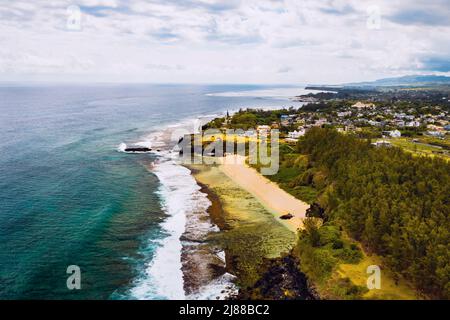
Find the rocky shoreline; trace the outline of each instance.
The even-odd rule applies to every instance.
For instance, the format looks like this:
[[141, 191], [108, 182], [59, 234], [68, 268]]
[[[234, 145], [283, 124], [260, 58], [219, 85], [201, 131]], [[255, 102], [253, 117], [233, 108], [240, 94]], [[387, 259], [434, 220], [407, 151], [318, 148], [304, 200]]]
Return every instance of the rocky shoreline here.
[[[252, 285], [246, 286], [238, 285], [241, 283], [239, 266], [235, 263], [243, 258], [234, 254], [224, 245], [225, 257], [225, 265], [222, 267], [213, 264], [209, 266], [218, 272], [216, 276], [226, 272], [235, 275], [239, 290], [237, 294], [233, 292], [224, 292], [226, 299], [235, 300], [263, 299], [270, 300], [314, 300], [319, 299], [318, 295], [310, 284], [305, 274], [298, 269], [299, 263], [289, 252], [280, 257], [272, 258], [264, 258], [262, 262], [257, 268], [255, 280]], [[197, 179], [197, 183], [201, 186], [201, 192], [205, 193], [212, 204], [207, 211], [212, 222], [219, 227], [220, 232], [226, 232], [232, 229], [227, 220], [223, 204], [218, 194], [212, 190], [208, 186]], [[196, 169], [190, 168], [194, 176], [198, 172]]]
[[[223, 299], [236, 293], [231, 286], [223, 285], [218, 292], [216, 288], [213, 295], [209, 287], [213, 284], [226, 281], [221, 279], [232, 277], [226, 268], [226, 263], [223, 257], [223, 250], [220, 245], [214, 240], [214, 236], [219, 230], [213, 225], [217, 225], [215, 219], [211, 219], [210, 206], [204, 214], [202, 210], [186, 217], [186, 225], [185, 230], [180, 239], [182, 243], [181, 257], [184, 288], [185, 293], [188, 298], [199, 299]], [[206, 194], [204, 186], [201, 186], [200, 193]]]
[[254, 286], [246, 288], [239, 288], [239, 294], [234, 298], [241, 300], [253, 300], [257, 299], [280, 300], [319, 300], [320, 298], [318, 294], [309, 282], [306, 275], [298, 269], [299, 262], [290, 254], [283, 257], [268, 260], [260, 274], [260, 279], [256, 282]]

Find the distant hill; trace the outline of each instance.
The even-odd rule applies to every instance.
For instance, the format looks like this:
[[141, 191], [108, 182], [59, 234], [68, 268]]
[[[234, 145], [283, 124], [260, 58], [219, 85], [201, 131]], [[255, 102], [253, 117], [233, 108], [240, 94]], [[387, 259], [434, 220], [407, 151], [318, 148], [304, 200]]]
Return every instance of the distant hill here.
[[389, 78], [380, 79], [375, 81], [370, 82], [350, 83], [343, 85], [349, 87], [368, 87], [391, 86], [410, 86], [433, 85], [450, 85], [450, 77], [445, 76], [425, 75], [408, 75], [408, 76]]

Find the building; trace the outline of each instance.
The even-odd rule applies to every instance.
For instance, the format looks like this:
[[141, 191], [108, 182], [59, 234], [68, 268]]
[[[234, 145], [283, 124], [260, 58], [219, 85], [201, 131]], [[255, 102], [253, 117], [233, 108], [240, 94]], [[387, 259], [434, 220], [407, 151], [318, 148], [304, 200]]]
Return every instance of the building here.
[[296, 119], [297, 115], [281, 115], [280, 118], [280, 122], [282, 126], [289, 126], [293, 124]]
[[403, 120], [398, 119], [393, 121], [394, 125], [398, 126], [399, 127], [404, 127], [405, 125], [405, 121]]
[[388, 141], [384, 140], [379, 140], [371, 144], [377, 147], [390, 147], [391, 145], [392, 144]]
[[358, 102], [352, 105], [352, 109], [353, 108], [361, 109], [372, 108], [376, 106], [372, 103], [364, 103], [360, 101], [358, 101]]
[[354, 125], [352, 123], [345, 125], [344, 130], [344, 131], [351, 132], [349, 131], [354, 131], [356, 129]]
[[443, 137], [445, 136], [445, 132], [441, 131], [429, 131], [426, 133], [430, 136], [437, 137]]
[[300, 125], [304, 125], [306, 123], [305, 119], [304, 119], [300, 117], [298, 117], [298, 119], [297, 117], [295, 121], [296, 123], [296, 124]]
[[401, 132], [398, 130], [391, 130], [393, 131], [388, 131], [389, 136], [393, 138], [397, 138], [401, 137]]
[[437, 131], [439, 130], [439, 126], [431, 124], [429, 124], [428, 126], [427, 124], [427, 129], [431, 131]]
[[418, 121], [410, 121], [406, 123], [405, 126], [408, 127], [420, 127], [421, 123]]
[[342, 112], [338, 112], [337, 115], [339, 117], [344, 117], [349, 116], [353, 113], [350, 111], [346, 111]]
[[299, 130], [301, 131], [294, 130], [296, 131], [288, 132], [288, 138], [293, 139], [297, 139], [305, 134], [305, 130], [303, 129]]
[[326, 124], [330, 124], [329, 123], [326, 118], [321, 118], [317, 120], [316, 120], [314, 124], [314, 126], [319, 127], [321, 127]]
[[266, 134], [270, 132], [271, 128], [270, 126], [266, 125], [260, 125], [258, 126], [257, 127], [257, 132], [260, 134]]
[[368, 122], [367, 120], [367, 123], [373, 126], [380, 126], [382, 125], [381, 122], [373, 120], [369, 120]]
[[296, 144], [298, 140], [299, 139], [287, 138], [286, 137], [285, 142], [292, 144]]
[[255, 134], [255, 131], [251, 130], [246, 130], [248, 131], [245, 131], [244, 135], [248, 137], [252, 137], [255, 136], [256, 132]]

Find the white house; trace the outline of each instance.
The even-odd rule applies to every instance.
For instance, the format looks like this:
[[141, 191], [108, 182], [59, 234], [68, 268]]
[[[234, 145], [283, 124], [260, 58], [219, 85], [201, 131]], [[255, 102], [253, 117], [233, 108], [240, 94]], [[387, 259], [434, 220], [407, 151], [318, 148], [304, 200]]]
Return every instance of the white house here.
[[406, 127], [420, 127], [420, 125], [421, 125], [419, 121], [413, 120], [415, 121], [411, 121], [406, 123]]
[[384, 140], [379, 140], [371, 144], [377, 147], [390, 147], [391, 145], [392, 144], [388, 141]]
[[404, 120], [400, 120], [398, 119], [393, 121], [396, 126], [400, 127], [404, 127], [405, 126], [405, 122]]
[[401, 132], [398, 130], [391, 130], [393, 131], [389, 131], [389, 133], [390, 137], [395, 138], [397, 138], [401, 137]]
[[427, 134], [434, 137], [443, 137], [445, 136], [445, 132], [439, 131], [427, 131]]
[[350, 111], [346, 111], [342, 112], [338, 112], [337, 115], [339, 117], [345, 117], [351, 115], [352, 112]]
[[370, 125], [375, 126], [379, 126], [382, 124], [378, 121], [370, 120], [368, 121], [367, 121]]
[[303, 129], [299, 130], [301, 131], [294, 130], [296, 131], [288, 132], [288, 138], [293, 139], [297, 139], [305, 134], [305, 130]]
[[359, 101], [351, 106], [354, 108], [361, 109], [368, 108], [372, 108], [376, 106], [372, 103], [364, 103], [360, 101]]

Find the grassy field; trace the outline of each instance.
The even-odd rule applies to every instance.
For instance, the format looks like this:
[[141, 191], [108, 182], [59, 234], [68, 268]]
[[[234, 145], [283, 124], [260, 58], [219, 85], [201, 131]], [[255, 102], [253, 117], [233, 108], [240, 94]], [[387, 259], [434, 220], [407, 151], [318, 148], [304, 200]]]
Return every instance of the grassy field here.
[[446, 159], [450, 159], [450, 154], [441, 147], [428, 144], [432, 140], [427, 137], [418, 139], [418, 142], [413, 142], [411, 138], [394, 138], [389, 140], [393, 145], [401, 148], [406, 151], [418, 156], [424, 156], [433, 157], [437, 156]]
[[412, 287], [404, 280], [395, 281], [393, 275], [388, 269], [383, 267], [380, 257], [374, 255], [368, 256], [362, 249], [363, 256], [360, 262], [356, 264], [340, 264], [336, 271], [339, 276], [343, 278], [349, 278], [356, 286], [366, 286], [367, 281], [369, 274], [367, 272], [367, 266], [374, 265], [380, 266], [381, 272], [381, 285], [380, 289], [372, 289], [363, 294], [363, 298], [368, 299], [379, 299], [402, 300], [413, 300], [419, 298]]
[[[320, 242], [314, 246], [305, 238], [300, 235], [299, 242], [293, 252], [300, 262], [300, 269], [307, 274], [320, 296], [324, 299], [336, 299], [341, 300], [364, 299], [379, 300], [383, 299], [396, 300], [410, 300], [419, 299], [414, 289], [404, 280], [395, 276], [388, 268], [384, 267], [381, 257], [374, 255], [368, 255], [357, 241], [351, 239], [343, 232], [339, 231], [339, 227], [333, 224], [325, 223], [318, 231]], [[367, 282], [372, 273], [367, 273], [367, 268], [372, 265], [379, 266], [381, 271], [380, 278], [380, 289], [368, 289]]]
[[448, 133], [443, 139], [437, 138], [436, 137], [424, 136], [419, 139], [420, 141], [421, 142], [426, 143], [432, 145], [440, 146], [447, 150], [450, 150], [450, 136]]

